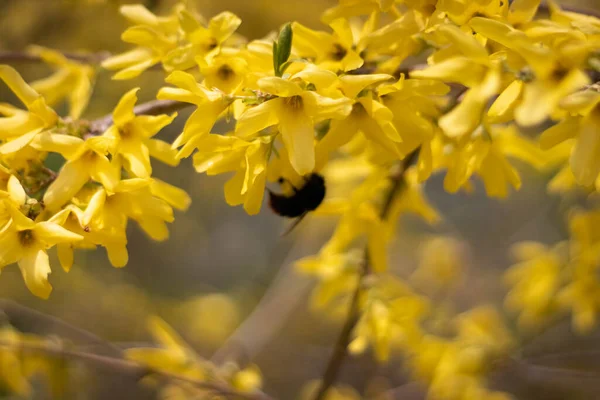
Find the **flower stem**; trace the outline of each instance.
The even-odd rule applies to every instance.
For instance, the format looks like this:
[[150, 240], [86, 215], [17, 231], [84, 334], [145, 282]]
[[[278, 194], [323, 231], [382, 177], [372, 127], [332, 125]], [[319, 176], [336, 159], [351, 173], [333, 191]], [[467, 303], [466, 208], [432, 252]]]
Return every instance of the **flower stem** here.
[[[360, 303], [359, 301], [364, 279], [371, 273], [370, 269], [369, 254], [367, 249], [364, 250], [364, 261], [359, 273], [357, 284], [351, 299], [348, 314], [334, 347], [333, 352], [329, 360], [320, 386], [313, 400], [324, 400], [329, 390], [336, 380], [343, 362], [347, 355], [347, 348], [350, 342], [352, 332], [360, 317]], [[394, 201], [406, 185], [405, 172], [415, 161], [419, 152], [419, 147], [407, 155], [402, 161], [400, 171], [392, 177], [392, 184], [386, 197], [380, 213], [382, 221], [387, 218]]]

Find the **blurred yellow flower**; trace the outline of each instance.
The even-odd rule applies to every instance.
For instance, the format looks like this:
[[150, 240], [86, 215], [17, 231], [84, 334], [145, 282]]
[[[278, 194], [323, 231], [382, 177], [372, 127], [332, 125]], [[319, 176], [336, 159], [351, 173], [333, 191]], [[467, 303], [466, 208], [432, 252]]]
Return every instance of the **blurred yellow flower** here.
[[31, 54], [39, 55], [43, 61], [55, 68], [56, 72], [49, 77], [38, 80], [31, 83], [32, 88], [42, 95], [50, 106], [54, 106], [64, 99], [67, 99], [69, 106], [69, 116], [74, 119], [78, 119], [85, 110], [92, 94], [95, 72], [93, 67], [79, 62], [67, 59], [64, 55], [57, 51], [37, 46], [33, 46], [28, 49]]

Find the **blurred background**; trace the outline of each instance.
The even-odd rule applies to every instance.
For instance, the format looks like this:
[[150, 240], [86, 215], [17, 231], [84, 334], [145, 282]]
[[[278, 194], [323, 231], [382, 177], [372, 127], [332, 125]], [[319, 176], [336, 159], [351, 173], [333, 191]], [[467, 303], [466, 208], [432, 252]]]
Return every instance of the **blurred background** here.
[[[235, 357], [241, 362], [256, 361], [265, 376], [265, 391], [281, 399], [295, 399], [306, 382], [321, 376], [342, 316], [332, 319], [309, 307], [310, 290], [315, 282], [293, 270], [293, 262], [306, 255], [315, 254], [331, 233], [335, 221], [308, 218], [290, 235], [281, 237], [287, 223], [264, 207], [260, 215], [249, 217], [240, 207], [232, 208], [224, 202], [223, 185], [227, 177], [208, 177], [195, 174], [189, 158], [177, 169], [154, 162], [154, 175], [184, 189], [193, 197], [192, 207], [185, 213], [178, 213], [170, 227], [171, 239], [162, 243], [151, 242], [133, 222], [129, 230], [129, 264], [124, 269], [112, 269], [103, 250], [76, 253], [75, 265], [68, 274], [62, 271], [55, 257], [50, 281], [55, 289], [47, 302], [33, 297], [25, 287], [16, 265], [3, 269], [0, 278], [0, 297], [41, 312], [40, 316], [25, 312], [15, 319], [15, 325], [23, 331], [67, 337], [79, 344], [88, 344], [93, 351], [104, 352], [103, 345], [89, 342], [71, 327], [57, 322], [54, 317], [124, 347], [152, 341], [145, 326], [148, 315], [159, 315], [170, 324], [203, 356], [209, 358], [219, 349], [219, 358]], [[417, 247], [434, 233], [452, 236], [461, 241], [466, 275], [451, 299], [443, 299], [450, 314], [485, 302], [500, 304], [505, 292], [498, 279], [511, 262], [508, 256], [509, 245], [524, 239], [552, 243], [567, 237], [564, 214], [568, 204], [546, 194], [545, 186], [550, 176], [541, 176], [523, 164], [519, 166], [523, 176], [523, 188], [503, 202], [485, 198], [480, 184], [472, 194], [447, 195], [442, 188], [443, 176], [436, 176], [427, 183], [426, 194], [445, 220], [431, 228], [415, 216], [403, 216], [396, 241], [390, 247], [391, 268], [401, 276], [409, 276], [417, 265]], [[129, 48], [118, 39], [126, 25], [117, 8], [125, 2], [94, 0], [0, 0], [0, 50], [23, 50], [33, 43], [65, 51], [108, 51], [117, 53]], [[545, 369], [527, 369], [528, 383], [522, 383], [513, 372], [497, 378], [497, 385], [511, 385], [523, 399], [599, 399], [600, 362], [587, 350], [600, 347], [600, 334], [577, 338], [566, 324], [544, 334], [528, 346], [531, 355], [566, 352], [580, 355], [546, 361]], [[228, 9], [243, 19], [239, 32], [251, 39], [260, 37], [294, 19], [310, 27], [326, 29], [319, 24], [319, 13], [336, 2], [329, 0], [252, 0], [190, 0], [206, 18]], [[386, 365], [376, 365], [369, 353], [348, 360], [339, 379], [364, 392], [374, 394], [399, 386], [407, 381], [399, 359], [393, 359]], [[140, 102], [153, 99], [163, 80], [163, 71], [148, 71], [135, 81], [111, 81], [109, 71], [100, 71], [92, 101], [84, 117], [92, 119], [110, 112], [124, 91], [140, 85]], [[69, 388], [69, 398], [84, 399], [153, 399], [155, 392], [101, 370], [86, 374], [86, 385]], [[13, 65], [30, 81], [50, 74], [47, 66], [21, 63]], [[189, 112], [183, 111], [174, 123], [159, 134], [170, 142], [180, 131]], [[420, 390], [409, 384], [393, 392], [395, 398], [421, 398]], [[156, 13], [168, 12], [174, 1], [148, 0], [144, 4]], [[600, 9], [598, 0], [560, 3]], [[0, 101], [15, 101], [4, 85], [0, 85]], [[582, 375], [577, 372], [595, 370], [597, 375]]]

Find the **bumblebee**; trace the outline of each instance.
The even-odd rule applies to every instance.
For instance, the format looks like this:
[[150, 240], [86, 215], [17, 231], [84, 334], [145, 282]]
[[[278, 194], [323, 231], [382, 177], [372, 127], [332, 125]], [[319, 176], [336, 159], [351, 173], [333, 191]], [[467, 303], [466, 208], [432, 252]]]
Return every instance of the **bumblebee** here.
[[[269, 207], [278, 215], [289, 218], [300, 218], [300, 220], [309, 212], [315, 210], [322, 202], [326, 193], [325, 181], [323, 176], [317, 173], [312, 173], [304, 177], [304, 183], [302, 187], [298, 188], [292, 186], [293, 193], [291, 195], [277, 194], [269, 190]], [[282, 184], [286, 181], [281, 177], [278, 182]]]

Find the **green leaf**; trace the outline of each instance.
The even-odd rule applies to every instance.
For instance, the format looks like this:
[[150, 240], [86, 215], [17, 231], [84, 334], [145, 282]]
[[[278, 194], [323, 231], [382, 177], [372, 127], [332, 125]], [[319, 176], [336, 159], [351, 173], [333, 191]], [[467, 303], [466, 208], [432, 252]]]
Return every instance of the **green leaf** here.
[[282, 29], [277, 40], [273, 45], [273, 55], [274, 71], [276, 76], [281, 76], [289, 64], [285, 65], [290, 56], [291, 52], [293, 33], [290, 22], [282, 28]]

